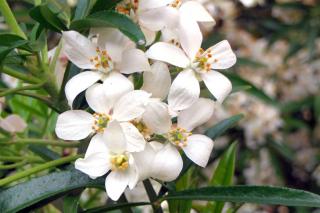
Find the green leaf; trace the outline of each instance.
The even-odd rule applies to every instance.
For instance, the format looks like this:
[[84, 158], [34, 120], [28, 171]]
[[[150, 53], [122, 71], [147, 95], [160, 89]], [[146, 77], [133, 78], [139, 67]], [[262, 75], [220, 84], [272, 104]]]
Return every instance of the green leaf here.
[[77, 213], [78, 212], [78, 208], [79, 204], [80, 195], [68, 195], [63, 198], [63, 212], [73, 213]]
[[72, 20], [78, 20], [83, 18], [87, 16], [89, 13], [93, 1], [91, 0], [78, 0], [77, 5], [75, 12], [74, 19]]
[[248, 203], [265, 204], [274, 205], [295, 206], [316, 207], [320, 207], [320, 196], [316, 194], [309, 192], [301, 190], [294, 189], [282, 187], [260, 186], [218, 186], [214, 187], [207, 187], [189, 190], [180, 191], [176, 192], [172, 192], [168, 195], [163, 198], [163, 200], [193, 200], [216, 201], [228, 202], [241, 203]]
[[272, 98], [267, 95], [267, 94], [257, 87], [250, 82], [233, 73], [223, 72], [223, 74], [227, 76], [232, 83], [232, 86], [235, 87], [239, 87], [250, 86], [251, 88], [246, 90], [247, 93], [251, 95], [252, 95], [268, 104], [275, 105], [277, 105], [276, 101]]
[[137, 43], [139, 45], [144, 45], [145, 43], [145, 38], [143, 33], [139, 27], [130, 19], [126, 16], [115, 12], [113, 11], [100, 11], [80, 20], [73, 21], [70, 26], [70, 29], [77, 30], [77, 31], [82, 30], [89, 29], [93, 27], [110, 27], [119, 29], [122, 32], [127, 36], [133, 41]]
[[42, 4], [31, 9], [29, 15], [43, 27], [51, 30], [56, 32], [60, 32], [67, 29], [66, 25], [63, 22], [58, 16], [58, 14], [54, 13], [46, 4]]
[[79, 189], [85, 187], [104, 188], [104, 179], [100, 178], [93, 180], [86, 175], [74, 169], [70, 170], [61, 172], [56, 172], [40, 177], [34, 178], [27, 182], [22, 183], [4, 190], [0, 191], [0, 207], [1, 211], [6, 213], [15, 212], [19, 211], [38, 203], [39, 202], [54, 196], [58, 196], [75, 189]]
[[0, 64], [5, 58], [13, 49], [21, 47], [26, 47], [26, 45], [28, 42], [28, 41], [21, 37], [16, 35], [10, 34], [0, 34]]
[[121, 0], [107, 0], [109, 1], [101, 0], [97, 0], [93, 7], [92, 6], [91, 13], [93, 13], [104, 10], [109, 10], [114, 8]]
[[211, 187], [212, 186], [227, 186], [232, 185], [234, 172], [235, 168], [236, 146], [237, 142], [233, 142], [230, 146], [222, 155], [218, 165], [210, 182]]
[[[222, 155], [218, 165], [214, 172], [213, 176], [209, 184], [211, 186], [228, 186], [232, 185], [235, 168], [236, 150], [236, 142], [234, 142]], [[218, 202], [213, 204], [211, 205], [213, 205], [210, 212], [215, 212], [220, 213], [224, 207], [224, 203], [222, 202]]]
[[226, 131], [230, 128], [232, 127], [245, 116], [241, 115], [243, 114], [239, 114], [231, 117], [220, 122], [214, 126], [208, 129], [205, 134], [206, 135], [211, 138], [214, 139], [215, 139], [220, 136]]

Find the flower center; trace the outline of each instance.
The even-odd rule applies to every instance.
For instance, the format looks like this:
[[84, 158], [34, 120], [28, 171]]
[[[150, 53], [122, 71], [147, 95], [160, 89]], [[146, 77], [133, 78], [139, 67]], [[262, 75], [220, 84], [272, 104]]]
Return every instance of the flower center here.
[[125, 154], [117, 154], [119, 155], [115, 155], [111, 156], [110, 160], [111, 164], [111, 170], [114, 171], [125, 171], [129, 166], [129, 157]]
[[216, 63], [218, 61], [217, 59], [213, 59], [212, 54], [210, 49], [209, 49], [206, 51], [205, 51], [201, 48], [200, 48], [192, 65], [191, 65], [194, 70], [199, 73], [205, 73], [211, 71], [211, 69], [212, 63]]
[[136, 11], [138, 10], [139, 0], [126, 0], [124, 1], [123, 1], [117, 4], [116, 8], [115, 8], [117, 12], [122, 14], [130, 16], [131, 11], [137, 12]]
[[139, 120], [141, 121], [134, 120], [130, 122], [139, 130], [139, 131], [144, 137], [145, 139], [149, 140], [151, 137], [152, 132], [151, 131], [146, 125], [143, 121]]
[[103, 113], [94, 113], [93, 115], [95, 119], [92, 128], [96, 133], [100, 133], [103, 132], [103, 131], [107, 126], [110, 120], [111, 120], [111, 116], [108, 115]]
[[191, 132], [187, 132], [185, 129], [178, 127], [171, 129], [168, 134], [168, 140], [176, 146], [180, 147], [184, 147], [187, 146], [187, 138], [192, 134]]
[[96, 48], [96, 55], [90, 58], [90, 62], [93, 63], [96, 69], [105, 72], [109, 72], [109, 71], [113, 70], [114, 66], [111, 58], [107, 52], [106, 50], [100, 50], [100, 48]]
[[182, 0], [175, 0], [170, 4], [168, 5], [174, 8], [179, 8], [181, 6], [182, 2]]

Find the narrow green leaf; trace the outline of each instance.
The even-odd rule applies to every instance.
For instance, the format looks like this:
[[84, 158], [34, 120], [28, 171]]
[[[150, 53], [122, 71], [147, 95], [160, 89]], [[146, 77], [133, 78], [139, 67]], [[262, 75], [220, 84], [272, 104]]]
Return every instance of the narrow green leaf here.
[[97, 0], [95, 4], [93, 6], [90, 12], [93, 13], [104, 10], [109, 10], [114, 8], [121, 0], [107, 0], [109, 1], [101, 0]]
[[104, 188], [104, 178], [99, 178], [95, 180], [90, 179], [88, 176], [74, 169], [70, 169], [72, 170], [60, 172], [56, 172], [40, 177], [31, 179], [30, 181], [22, 183], [4, 190], [0, 191], [0, 207], [1, 211], [6, 213], [15, 212], [22, 210], [27, 207], [28, 207], [48, 198], [62, 194], [68, 192], [72, 190], [81, 188], [86, 187], [91, 187]]
[[226, 131], [230, 128], [232, 127], [245, 116], [241, 115], [243, 114], [239, 114], [231, 117], [220, 122], [214, 126], [208, 129], [205, 134], [206, 135], [211, 138], [214, 139], [215, 139], [220, 136]]
[[313, 207], [320, 207], [320, 196], [316, 194], [309, 192], [301, 190], [294, 189], [282, 187], [260, 186], [218, 186], [214, 187], [207, 187], [196, 189], [174, 192], [163, 198], [163, 200], [194, 200], [217, 201], [227, 202], [244, 203], [268, 204], [271, 205], [298, 206]]
[[89, 13], [93, 1], [91, 0], [78, 0], [74, 16], [73, 20], [78, 20], [83, 18], [87, 16]]
[[0, 64], [5, 58], [13, 49], [25, 46], [26, 48], [26, 44], [28, 43], [28, 41], [21, 37], [16, 35], [10, 34], [0, 34]]
[[124, 15], [117, 13], [113, 11], [100, 11], [80, 20], [73, 21], [70, 26], [70, 29], [77, 30], [77, 31], [82, 30], [89, 29], [93, 27], [110, 27], [119, 29], [122, 32], [132, 40], [138, 44], [139, 45], [144, 45], [145, 43], [145, 38], [143, 33], [141, 30], [131, 19]]
[[53, 12], [46, 4], [45, 4], [34, 7], [30, 10], [29, 15], [43, 27], [51, 30], [56, 32], [60, 32], [67, 29], [66, 25], [63, 22], [58, 16], [58, 15]]
[[218, 165], [214, 172], [213, 176], [210, 182], [211, 187], [212, 186], [227, 186], [232, 185], [234, 172], [235, 168], [236, 146], [237, 142], [233, 142], [230, 146], [222, 155]]
[[73, 213], [77, 213], [78, 212], [78, 208], [79, 204], [80, 195], [68, 195], [63, 198], [63, 212]]
[[[209, 184], [211, 186], [228, 186], [232, 185], [235, 168], [236, 148], [236, 142], [232, 143], [229, 148], [225, 151], [221, 157], [218, 165], [214, 172], [213, 176]], [[211, 209], [211, 212], [215, 212], [220, 213], [224, 207], [224, 203], [222, 202], [216, 202], [218, 203], [214, 203]]]

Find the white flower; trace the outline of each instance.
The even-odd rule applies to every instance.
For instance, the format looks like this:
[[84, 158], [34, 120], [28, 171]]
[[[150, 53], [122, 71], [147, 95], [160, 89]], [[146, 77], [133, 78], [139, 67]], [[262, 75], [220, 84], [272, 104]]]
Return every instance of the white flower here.
[[205, 135], [197, 134], [192, 134], [192, 130], [208, 121], [212, 115], [214, 110], [214, 102], [208, 99], [200, 98], [193, 105], [187, 109], [180, 112], [177, 118], [177, 124], [172, 126], [168, 132], [166, 136], [169, 142], [171, 143], [167, 145], [178, 147], [182, 149], [188, 158], [201, 167], [205, 167], [207, 164], [214, 145], [213, 141]]
[[222, 74], [213, 70], [218, 69], [228, 69], [236, 63], [236, 57], [231, 48], [228, 41], [224, 40], [204, 51], [200, 48], [202, 41], [201, 32], [200, 34], [194, 31], [190, 31], [190, 29], [187, 28], [183, 31], [181, 31], [180, 40], [183, 51], [175, 45], [163, 42], [159, 42], [152, 45], [146, 53], [149, 58], [166, 62], [185, 69], [178, 74], [178, 75], [172, 83], [168, 97], [168, 104], [173, 110], [177, 111], [185, 109], [192, 105], [198, 98], [200, 93], [200, 89], [198, 79], [203, 80], [208, 89], [219, 102], [222, 102], [230, 92], [232, 87], [231, 82]]
[[[63, 82], [63, 80], [66, 68], [68, 63], [68, 59], [64, 52], [64, 46], [63, 44], [57, 57], [54, 71], [56, 78], [58, 88], [60, 88]], [[48, 52], [48, 57], [50, 62], [50, 66], [52, 66], [51, 64], [53, 61], [58, 47], [55, 47]]]
[[[102, 134], [109, 125], [111, 121], [116, 120], [121, 123], [121, 126], [125, 132], [126, 137], [129, 143], [127, 148], [131, 151], [140, 151], [144, 149], [145, 141], [143, 137], [130, 121], [142, 115], [145, 110], [145, 105], [150, 96], [147, 92], [139, 90], [130, 91], [130, 86], [122, 82], [121, 83], [121, 78], [126, 78], [119, 73], [113, 72], [104, 84], [95, 84], [86, 91], [86, 98], [89, 105], [96, 113], [92, 114], [82, 110], [73, 110], [67, 111], [59, 115], [56, 126], [56, 133], [58, 137], [67, 140], [78, 140], [86, 138], [89, 134], [93, 133]], [[119, 78], [117, 84], [108, 84], [108, 79], [113, 82], [112, 78]]]
[[0, 128], [1, 128], [9, 132], [14, 133], [19, 132], [23, 132], [27, 126], [27, 125], [23, 119], [18, 115], [12, 114], [3, 119], [0, 119]]
[[[126, 41], [125, 36], [119, 31], [115, 29], [104, 29], [109, 33], [104, 33], [103, 36], [99, 36], [98, 45], [77, 32], [73, 31], [69, 31], [63, 32], [63, 38], [65, 42], [65, 53], [70, 61], [80, 68], [90, 71], [84, 71], [70, 79], [67, 84], [65, 89], [67, 100], [71, 107], [74, 100], [78, 94], [85, 90], [99, 80], [106, 81], [110, 74], [114, 72], [119, 72], [125, 74], [130, 74], [136, 72], [140, 72], [149, 70], [150, 66], [144, 52], [135, 48], [127, 48], [123, 42]], [[106, 36], [108, 34], [111, 36]]]
[[87, 174], [92, 178], [100, 177], [107, 173], [110, 169], [111, 171], [106, 178], [105, 185], [108, 196], [113, 200], [118, 200], [120, 196], [129, 185], [129, 189], [133, 189], [139, 180], [151, 177], [157, 178], [164, 181], [170, 181], [175, 179], [179, 174], [182, 168], [182, 160], [177, 150], [171, 148], [163, 147], [160, 143], [160, 147], [154, 148], [149, 143], [142, 152], [132, 153], [128, 150], [126, 138], [119, 123], [116, 121], [112, 121], [103, 135], [92, 138], [84, 158], [82, 159], [78, 159], [75, 163], [75, 168]]
[[116, 6], [116, 11], [123, 14], [127, 15], [133, 19], [137, 24], [139, 24], [141, 29], [146, 37], [147, 45], [151, 44], [154, 40], [156, 36], [156, 32], [162, 29], [169, 24], [170, 26], [174, 26], [176, 18], [176, 12], [173, 8], [169, 6], [174, 0], [137, 0], [125, 0], [121, 2]]

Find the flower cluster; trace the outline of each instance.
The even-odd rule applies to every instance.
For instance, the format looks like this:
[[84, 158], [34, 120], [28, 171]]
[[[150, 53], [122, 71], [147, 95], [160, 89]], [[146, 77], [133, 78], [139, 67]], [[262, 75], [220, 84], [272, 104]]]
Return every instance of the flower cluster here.
[[[96, 178], [107, 174], [105, 184], [108, 196], [116, 201], [128, 186], [131, 190], [140, 181], [148, 178], [152, 178], [163, 181], [174, 181], [182, 171], [183, 163], [180, 151], [197, 165], [205, 167], [208, 161], [213, 148], [213, 141], [207, 136], [191, 132], [197, 127], [205, 123], [213, 115], [215, 101], [200, 97], [200, 83], [202, 82], [215, 98], [216, 103], [221, 103], [231, 91], [231, 83], [226, 77], [216, 70], [229, 68], [235, 64], [236, 57], [227, 41], [223, 41], [205, 50], [201, 49], [202, 39], [199, 23], [206, 24], [214, 24], [214, 20], [199, 2], [193, 1], [169, 0], [135, 0], [120, 2], [116, 7], [117, 12], [126, 15], [139, 25], [146, 37], [146, 46], [144, 50], [138, 49], [136, 45], [117, 29], [109, 28], [91, 29], [90, 34], [86, 37], [74, 31], [63, 31], [64, 49], [65, 55], [71, 62], [84, 71], [70, 79], [66, 84], [65, 91], [68, 102], [71, 108], [75, 99], [83, 91], [90, 109], [86, 111], [73, 109], [60, 114], [57, 121], [56, 132], [58, 137], [67, 140], [81, 140], [90, 136], [91, 140], [84, 157], [76, 161], [75, 167], [92, 178]], [[135, 88], [131, 78], [134, 73], [143, 73], [143, 84], [141, 88]]]

